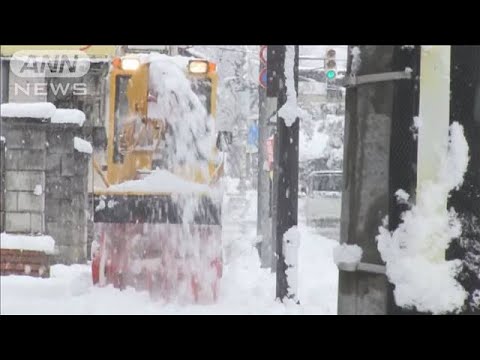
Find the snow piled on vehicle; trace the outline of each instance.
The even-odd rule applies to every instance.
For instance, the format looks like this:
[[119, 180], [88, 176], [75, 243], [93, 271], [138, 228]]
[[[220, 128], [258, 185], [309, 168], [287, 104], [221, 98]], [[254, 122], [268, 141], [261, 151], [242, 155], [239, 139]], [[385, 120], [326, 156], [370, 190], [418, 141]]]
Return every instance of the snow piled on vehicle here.
[[127, 181], [119, 184], [113, 185], [108, 188], [108, 191], [147, 191], [145, 192], [172, 193], [209, 192], [210, 190], [209, 186], [189, 181], [172, 173], [167, 170], [161, 169], [153, 171], [143, 179]]

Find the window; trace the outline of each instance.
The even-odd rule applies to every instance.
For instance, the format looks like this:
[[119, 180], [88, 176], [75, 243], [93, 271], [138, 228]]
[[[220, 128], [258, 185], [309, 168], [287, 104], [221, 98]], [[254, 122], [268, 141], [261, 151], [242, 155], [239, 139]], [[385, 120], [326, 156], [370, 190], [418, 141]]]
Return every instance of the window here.
[[127, 93], [128, 84], [131, 77], [130, 75], [120, 75], [116, 77], [115, 96], [114, 119], [114, 152], [113, 159], [114, 163], [123, 163], [123, 155], [121, 152], [120, 148], [122, 140], [122, 132], [124, 124], [128, 116], [129, 111], [129, 107]]
[[211, 90], [212, 88], [210, 79], [200, 79], [192, 78], [191, 81], [192, 85], [192, 89], [206, 109], [208, 114], [212, 113], [211, 112]]

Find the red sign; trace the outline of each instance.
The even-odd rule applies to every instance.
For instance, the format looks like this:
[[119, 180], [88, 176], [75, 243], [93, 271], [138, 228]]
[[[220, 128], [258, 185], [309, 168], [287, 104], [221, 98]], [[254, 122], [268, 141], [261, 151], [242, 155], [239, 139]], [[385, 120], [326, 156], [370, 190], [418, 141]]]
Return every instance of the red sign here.
[[259, 79], [259, 83], [262, 87], [266, 89], [267, 87], [267, 69], [265, 68], [260, 72]]
[[260, 55], [259, 53], [260, 58], [260, 61], [265, 65], [267, 65], [267, 45], [262, 45], [260, 49]]

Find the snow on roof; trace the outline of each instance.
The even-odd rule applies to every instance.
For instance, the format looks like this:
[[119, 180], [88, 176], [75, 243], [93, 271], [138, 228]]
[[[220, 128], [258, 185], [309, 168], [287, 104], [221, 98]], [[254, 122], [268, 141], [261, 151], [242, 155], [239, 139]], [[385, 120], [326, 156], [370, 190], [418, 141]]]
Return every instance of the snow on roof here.
[[187, 193], [200, 192], [209, 192], [210, 188], [206, 185], [188, 181], [166, 170], [154, 170], [147, 176], [144, 179], [127, 181], [123, 183], [111, 186], [107, 189], [110, 191], [137, 191], [160, 192]]
[[93, 150], [91, 143], [85, 140], [78, 137], [74, 137], [74, 148], [78, 151], [84, 153], [90, 154], [94, 151]]
[[52, 103], [44, 102], [40, 102], [36, 103], [6, 103], [1, 105], [0, 109], [0, 113], [2, 117], [27, 118], [50, 118], [54, 115], [56, 108]]
[[73, 123], [82, 126], [85, 120], [85, 115], [82, 111], [75, 109], [57, 109], [52, 103], [46, 102], [39, 102], [37, 103], [6, 103], [1, 105], [0, 111], [1, 117], [26, 118], [36, 118], [43, 119], [50, 118], [52, 123]]
[[76, 109], [56, 109], [56, 110], [51, 118], [51, 123], [72, 123], [77, 124], [80, 126], [82, 126], [86, 118], [84, 112], [80, 110]]
[[18, 234], [0, 233], [0, 248], [5, 249], [17, 249], [22, 250], [43, 251], [49, 254], [53, 254], [54, 252], [55, 242], [53, 238], [47, 235], [39, 235], [41, 236], [29, 235]]

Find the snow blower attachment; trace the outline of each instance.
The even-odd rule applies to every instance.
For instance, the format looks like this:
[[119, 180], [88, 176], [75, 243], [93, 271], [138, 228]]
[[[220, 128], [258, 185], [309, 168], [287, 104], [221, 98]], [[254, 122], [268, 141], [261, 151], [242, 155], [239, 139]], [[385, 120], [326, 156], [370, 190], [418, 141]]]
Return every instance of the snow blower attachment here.
[[110, 98], [108, 124], [107, 166], [94, 164], [105, 188], [94, 188], [94, 225], [96, 238], [92, 248], [92, 266], [93, 282], [102, 286], [110, 284], [118, 288], [132, 287], [139, 290], [148, 290], [152, 296], [170, 301], [209, 303], [216, 300], [222, 271], [221, 214], [222, 196], [216, 188], [217, 181], [223, 172], [223, 161], [218, 160], [218, 150], [215, 146], [214, 125], [217, 80], [215, 65], [206, 61], [157, 54], [130, 56], [114, 59], [110, 75]]

